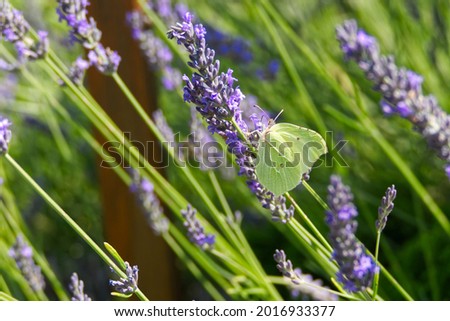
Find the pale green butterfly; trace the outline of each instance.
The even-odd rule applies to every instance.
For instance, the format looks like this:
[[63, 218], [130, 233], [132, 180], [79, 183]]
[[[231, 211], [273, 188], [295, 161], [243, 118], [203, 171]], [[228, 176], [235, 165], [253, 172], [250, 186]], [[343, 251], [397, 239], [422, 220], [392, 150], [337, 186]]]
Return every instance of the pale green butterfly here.
[[301, 183], [304, 174], [308, 173], [314, 164], [323, 154], [327, 153], [327, 147], [323, 138], [316, 132], [310, 129], [301, 127], [290, 123], [283, 123], [275, 124], [275, 120], [270, 120], [268, 126], [261, 134], [257, 150], [257, 163], [255, 169], [259, 182], [276, 196], [283, 194], [291, 190]]

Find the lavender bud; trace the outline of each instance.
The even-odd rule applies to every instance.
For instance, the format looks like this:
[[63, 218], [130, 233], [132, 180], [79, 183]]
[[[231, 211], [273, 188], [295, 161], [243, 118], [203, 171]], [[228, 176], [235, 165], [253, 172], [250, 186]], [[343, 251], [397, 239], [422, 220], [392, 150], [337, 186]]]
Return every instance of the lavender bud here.
[[240, 168], [239, 174], [247, 176], [247, 184], [256, 195], [264, 208], [269, 209], [272, 213], [273, 220], [285, 223], [293, 216], [294, 210], [293, 206], [287, 208], [285, 197], [276, 197], [259, 183], [256, 176], [254, 162], [256, 157], [251, 148], [254, 142], [244, 140], [239, 133], [243, 133], [252, 139], [240, 105], [245, 97], [239, 88], [233, 85], [236, 80], [232, 75], [233, 71], [229, 68], [227, 72], [220, 72], [220, 61], [215, 59], [215, 51], [206, 46], [205, 30], [202, 25], [192, 23], [192, 17], [191, 13], [186, 13], [183, 21], [178, 23], [169, 30], [168, 35], [170, 39], [176, 38], [178, 45], [183, 45], [189, 55], [188, 65], [196, 70], [190, 79], [187, 75], [182, 76], [185, 82], [184, 93], [184, 101], [193, 103], [200, 114], [205, 120], [208, 125], [208, 131], [212, 134], [217, 134], [224, 139], [230, 152], [236, 156], [236, 162]]
[[131, 175], [133, 180], [130, 190], [135, 194], [138, 201], [140, 205], [143, 210], [148, 223], [152, 230], [156, 235], [160, 235], [166, 233], [169, 227], [169, 223], [168, 219], [164, 216], [163, 209], [161, 205], [159, 200], [155, 194], [153, 185], [147, 180], [140, 177], [137, 171], [133, 171]]
[[175, 135], [172, 129], [168, 123], [162, 111], [160, 110], [156, 110], [153, 114], [153, 118], [156, 126], [161, 133], [166, 142], [174, 142], [175, 136]]
[[24, 18], [21, 12], [12, 8], [8, 1], [3, 1], [0, 4], [0, 25], [1, 37], [13, 44], [16, 50], [18, 63], [12, 65], [2, 61], [2, 69], [11, 70], [16, 68], [24, 64], [28, 61], [43, 58], [46, 54], [49, 48], [48, 35], [46, 31], [38, 31], [38, 41], [36, 42], [28, 35], [30, 27], [28, 23]]
[[72, 293], [72, 297], [71, 300], [74, 301], [91, 301], [91, 299], [88, 295], [84, 293], [84, 283], [83, 281], [79, 279], [78, 275], [74, 272], [71, 277], [71, 283], [69, 284], [69, 288]]
[[437, 156], [444, 160], [448, 166], [450, 162], [450, 116], [438, 104], [435, 97], [431, 95], [423, 96], [422, 87], [423, 78], [414, 72], [397, 66], [392, 56], [383, 56], [380, 51], [377, 40], [358, 27], [355, 20], [348, 20], [336, 28], [337, 38], [347, 59], [354, 60], [364, 72], [366, 76], [374, 85], [374, 89], [382, 94], [380, 105], [386, 115], [396, 114], [412, 123], [415, 130], [421, 134], [427, 142], [429, 147], [436, 152]]
[[285, 252], [279, 249], [275, 250], [274, 259], [277, 263], [277, 268], [285, 278], [290, 279], [292, 283], [290, 287], [293, 296], [297, 297], [301, 294], [304, 300], [305, 299], [327, 301], [337, 300], [337, 296], [331, 293], [326, 285], [324, 287], [321, 279], [314, 280], [311, 275], [302, 273], [301, 269], [297, 268], [294, 269], [291, 261], [287, 260]]
[[394, 185], [390, 186], [392, 187], [388, 187], [385, 193], [385, 196], [382, 197], [381, 204], [378, 209], [378, 218], [376, 221], [376, 228], [378, 232], [382, 232], [382, 231], [385, 227], [387, 220], [388, 216], [392, 211], [394, 207], [394, 203], [393, 202], [396, 196], [397, 192]]
[[187, 209], [181, 211], [182, 215], [185, 220], [184, 225], [187, 229], [187, 233], [190, 241], [204, 250], [208, 250], [213, 248], [215, 241], [215, 236], [212, 234], [205, 234], [204, 229], [199, 220], [195, 217], [197, 210], [193, 208], [189, 203]]
[[69, 70], [69, 72], [68, 76], [72, 81], [75, 85], [81, 86], [83, 83], [84, 78], [86, 70], [88, 69], [90, 65], [88, 61], [84, 60], [82, 57], [78, 57], [72, 65]]
[[113, 51], [109, 48], [104, 48], [102, 44], [98, 44], [96, 48], [92, 50], [88, 53], [88, 57], [90, 64], [95, 66], [100, 72], [107, 75], [111, 75], [117, 71], [121, 58], [116, 51]]
[[[125, 278], [120, 277], [120, 280], [110, 280], [109, 283], [114, 288], [116, 292], [121, 293], [127, 295], [134, 293], [138, 288], [138, 272], [139, 270], [137, 265], [131, 267], [129, 263], [125, 261], [125, 273], [127, 277]], [[111, 269], [114, 273], [116, 272], [112, 269]]]
[[357, 210], [353, 203], [353, 196], [349, 187], [344, 185], [339, 176], [332, 176], [330, 182], [328, 189], [328, 205], [330, 209], [326, 214], [326, 221], [330, 228], [330, 240], [333, 247], [333, 259], [339, 264], [339, 270], [337, 274], [338, 281], [344, 284], [344, 288], [349, 292], [361, 291], [370, 286], [374, 275], [378, 272], [379, 268], [373, 260], [371, 256], [367, 254], [364, 246], [357, 239], [355, 235], [357, 227], [357, 223], [355, 219], [358, 214]]
[[0, 116], [0, 156], [5, 154], [7, 153], [12, 134], [9, 128], [12, 124], [7, 118]]
[[15, 244], [10, 248], [9, 252], [9, 256], [15, 260], [17, 266], [28, 283], [33, 290], [34, 291], [42, 291], [45, 287], [45, 282], [40, 267], [36, 265], [33, 259], [33, 251], [31, 247], [27, 244], [21, 235], [16, 238]]

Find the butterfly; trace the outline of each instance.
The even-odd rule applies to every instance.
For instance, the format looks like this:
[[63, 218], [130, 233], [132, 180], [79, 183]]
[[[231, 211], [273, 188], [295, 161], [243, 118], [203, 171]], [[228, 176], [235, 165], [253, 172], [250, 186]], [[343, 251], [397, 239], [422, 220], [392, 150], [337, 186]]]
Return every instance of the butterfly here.
[[270, 120], [267, 127], [260, 135], [257, 150], [257, 154], [255, 170], [259, 182], [276, 196], [281, 195], [291, 190], [301, 183], [304, 174], [308, 174], [314, 164], [323, 154], [327, 153], [327, 147], [325, 142], [321, 135], [310, 129], [287, 123], [281, 123], [275, 124], [275, 120]]

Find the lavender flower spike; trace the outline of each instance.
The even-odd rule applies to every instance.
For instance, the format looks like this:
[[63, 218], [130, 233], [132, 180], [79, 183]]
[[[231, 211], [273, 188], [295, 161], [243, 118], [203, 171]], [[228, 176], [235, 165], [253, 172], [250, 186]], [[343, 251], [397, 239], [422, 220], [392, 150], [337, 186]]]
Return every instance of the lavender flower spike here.
[[91, 299], [88, 295], [84, 293], [84, 283], [83, 281], [79, 279], [78, 275], [74, 272], [71, 277], [71, 282], [69, 285], [70, 291], [71, 291], [73, 295], [71, 299], [73, 301], [91, 301]]
[[411, 122], [416, 130], [425, 138], [429, 147], [436, 152], [437, 156], [446, 162], [445, 171], [450, 180], [450, 115], [440, 108], [435, 97], [431, 95], [425, 96], [422, 92], [422, 77], [410, 70], [396, 66], [393, 56], [385, 56], [381, 54], [378, 44], [375, 38], [369, 35], [363, 30], [358, 28], [356, 21], [348, 20], [336, 28], [337, 38], [347, 59], [355, 60], [366, 76], [374, 85], [374, 89], [382, 94], [382, 99], [380, 103], [383, 112], [387, 115], [397, 114]]
[[160, 235], [166, 233], [169, 227], [169, 220], [165, 217], [163, 213], [163, 209], [159, 201], [154, 192], [154, 188], [152, 184], [147, 180], [140, 177], [137, 171], [133, 171], [131, 177], [132, 175], [133, 182], [129, 189], [135, 194], [144, 212], [144, 214], [151, 228], [156, 235]]
[[203, 226], [201, 224], [195, 216], [197, 211], [189, 203], [186, 210], [182, 210], [181, 213], [185, 220], [184, 225], [187, 229], [188, 236], [191, 242], [195, 244], [204, 250], [210, 249], [214, 246], [215, 240], [215, 236], [212, 234], [205, 234]]
[[43, 31], [38, 31], [38, 42], [34, 41], [29, 35], [30, 26], [23, 16], [21, 12], [13, 8], [8, 1], [5, 0], [0, 2], [0, 26], [1, 38], [13, 44], [17, 53], [17, 64], [10, 65], [3, 60], [1, 60], [1, 67], [5, 70], [11, 70], [16, 68], [30, 60], [35, 60], [43, 58], [47, 53], [49, 45], [47, 32]]
[[[235, 79], [232, 74], [234, 72], [230, 69], [225, 73], [220, 71], [220, 61], [215, 59], [215, 51], [207, 47], [205, 38], [206, 30], [201, 24], [192, 24], [192, 14], [186, 12], [183, 22], [171, 27], [168, 33], [170, 39], [176, 38], [178, 44], [183, 45], [189, 55], [190, 60], [187, 64], [196, 71], [191, 77], [183, 76], [185, 82], [184, 93], [184, 101], [193, 103], [208, 125], [208, 129], [211, 133], [220, 135], [225, 141], [230, 152], [235, 155], [237, 163], [240, 167], [240, 175], [247, 176], [247, 183], [253, 193], [257, 196], [263, 207], [271, 210], [273, 220], [285, 223], [293, 216], [294, 210], [293, 206], [287, 208], [285, 197], [276, 197], [258, 182], [254, 169], [256, 156], [252, 151], [252, 140], [256, 141], [255, 135], [250, 135], [249, 127], [242, 115], [240, 104], [245, 97], [239, 88], [234, 85]], [[240, 136], [242, 132], [248, 139]]]
[[121, 59], [117, 52], [112, 50], [109, 48], [104, 48], [102, 44], [98, 44], [96, 48], [92, 50], [88, 53], [88, 58], [90, 63], [95, 66], [102, 73], [106, 75], [110, 75], [116, 72], [120, 63]]
[[92, 18], [88, 20], [87, 16], [88, 12], [87, 7], [91, 4], [86, 0], [57, 0], [58, 4], [57, 12], [60, 21], [66, 21], [67, 25], [71, 27], [70, 36], [70, 40], [73, 42], [81, 42], [85, 48], [89, 50], [94, 49], [99, 44], [101, 37], [101, 31], [96, 26], [96, 21]]
[[162, 111], [163, 110], [158, 109], [152, 114], [155, 124], [165, 140], [169, 143], [174, 142], [175, 138], [175, 135], [172, 129], [168, 123]]
[[[88, 20], [87, 16], [88, 12], [87, 7], [90, 4], [88, 0], [57, 0], [58, 3], [57, 12], [60, 21], [66, 21], [67, 25], [71, 28], [70, 35], [71, 42], [80, 42], [85, 48], [89, 50], [88, 57], [90, 64], [95, 66], [102, 74], [111, 75], [117, 71], [121, 58], [117, 52], [113, 51], [109, 48], [104, 48], [100, 42], [101, 38], [101, 31], [96, 27], [96, 22], [92, 17]], [[79, 63], [77, 67], [80, 67]]]
[[78, 57], [72, 65], [69, 71], [68, 77], [73, 81], [73, 83], [79, 86], [83, 84], [83, 82], [86, 70], [90, 67], [90, 63], [81, 57]]
[[397, 190], [396, 190], [394, 185], [391, 185], [393, 186], [387, 188], [385, 195], [385, 196], [382, 197], [381, 204], [378, 209], [378, 218], [376, 221], [376, 228], [379, 233], [384, 229], [387, 221], [388, 216], [392, 211], [394, 207], [394, 203], [393, 202], [397, 194]]
[[[173, 90], [177, 88], [181, 85], [181, 75], [180, 71], [172, 66], [173, 55], [169, 48], [164, 43], [154, 32], [151, 28], [152, 24], [148, 17], [138, 11], [132, 11], [127, 14], [127, 21], [132, 30], [132, 37], [139, 42], [140, 48], [146, 58], [151, 69], [161, 73], [162, 83], [165, 89], [169, 90]], [[170, 3], [166, 7], [171, 10]]]
[[16, 243], [10, 248], [9, 252], [9, 256], [15, 260], [17, 266], [22, 273], [25, 278], [30, 286], [34, 291], [42, 291], [45, 287], [45, 282], [40, 267], [36, 265], [33, 259], [33, 251], [31, 247], [27, 244], [21, 235], [16, 238]]
[[380, 270], [373, 260], [371, 256], [367, 254], [364, 246], [357, 239], [355, 235], [357, 227], [357, 222], [355, 219], [358, 214], [356, 207], [352, 202], [353, 196], [349, 187], [344, 185], [339, 176], [332, 176], [328, 190], [328, 205], [330, 209], [326, 214], [326, 221], [330, 228], [330, 240], [333, 247], [333, 259], [339, 264], [339, 270], [337, 274], [338, 281], [344, 284], [345, 289], [349, 292], [361, 291], [370, 286], [374, 275]]
[[122, 277], [118, 280], [110, 280], [109, 283], [117, 292], [122, 294], [129, 295], [135, 292], [138, 288], [138, 272], [139, 270], [137, 265], [131, 267], [129, 263], [125, 261], [125, 272], [127, 276], [127, 278], [122, 278]]
[[301, 269], [297, 268], [294, 269], [291, 261], [287, 259], [285, 252], [282, 250], [275, 250], [274, 259], [277, 263], [277, 269], [281, 272], [284, 277], [291, 280], [292, 284], [291, 288], [291, 292], [294, 297], [298, 297], [301, 293], [304, 299], [308, 299], [324, 301], [333, 301], [338, 299], [336, 295], [330, 292], [328, 287], [324, 286], [322, 280], [318, 279], [315, 281], [311, 275], [302, 273]]
[[0, 156], [6, 154], [8, 150], [8, 148], [11, 138], [11, 130], [8, 128], [11, 126], [11, 122], [6, 118], [0, 116]]

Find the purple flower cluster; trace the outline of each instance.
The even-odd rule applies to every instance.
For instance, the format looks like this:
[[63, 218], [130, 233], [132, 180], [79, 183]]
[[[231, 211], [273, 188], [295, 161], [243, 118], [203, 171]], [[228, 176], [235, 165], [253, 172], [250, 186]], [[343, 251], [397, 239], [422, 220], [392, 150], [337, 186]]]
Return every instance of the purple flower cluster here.
[[15, 101], [16, 95], [16, 91], [18, 87], [18, 78], [16, 74], [14, 73], [4, 73], [0, 79], [0, 106], [10, 105], [11, 104]]
[[397, 193], [397, 190], [396, 190], [394, 185], [390, 186], [392, 187], [388, 187], [385, 193], [385, 196], [382, 197], [381, 203], [378, 209], [378, 218], [376, 221], [376, 228], [378, 232], [380, 232], [385, 228], [387, 221], [388, 216], [392, 211], [394, 207], [394, 203], [393, 202], [396, 197]]
[[84, 59], [80, 56], [74, 62], [71, 67], [70, 66], [68, 77], [77, 85], [82, 85], [83, 83], [84, 78], [86, 70], [90, 67], [90, 63]]
[[88, 0], [58, 0], [58, 5], [57, 12], [60, 21], [66, 21], [67, 25], [71, 28], [70, 35], [71, 42], [79, 42], [89, 51], [88, 56], [89, 64], [81, 57], [76, 60], [72, 66], [69, 75], [75, 84], [81, 84], [82, 80], [82, 76], [89, 65], [95, 66], [100, 72], [109, 75], [117, 71], [121, 58], [117, 53], [109, 48], [105, 48], [100, 42], [102, 33], [96, 26], [96, 22], [92, 17], [88, 19], [87, 16], [88, 11], [87, 8], [90, 4]]
[[69, 285], [69, 288], [72, 293], [72, 297], [71, 300], [74, 301], [91, 301], [91, 299], [88, 295], [84, 293], [84, 283], [83, 281], [79, 279], [78, 275], [74, 272], [71, 277], [71, 281]]
[[133, 183], [130, 187], [130, 189], [136, 196], [147, 220], [151, 228], [156, 235], [160, 235], [166, 233], [169, 227], [169, 223], [168, 219], [164, 216], [163, 209], [158, 198], [156, 196], [154, 191], [154, 187], [149, 181], [145, 179], [140, 177], [137, 171], [133, 171], [132, 174]]
[[382, 94], [381, 107], [386, 115], [396, 114], [410, 121], [427, 142], [429, 147], [435, 151], [437, 155], [447, 163], [445, 170], [450, 180], [450, 116], [440, 108], [435, 97], [431, 95], [425, 96], [422, 92], [422, 86], [423, 78], [409, 69], [397, 67], [393, 56], [382, 56], [376, 39], [368, 34], [363, 30], [358, 28], [356, 21], [350, 20], [337, 27], [336, 32], [341, 48], [347, 59], [356, 61], [367, 77], [374, 85], [374, 89]]
[[[150, 20], [143, 14], [139, 11], [133, 11], [127, 14], [127, 19], [128, 23], [132, 29], [132, 35], [135, 40], [139, 42], [140, 48], [147, 60], [148, 64], [153, 71], [161, 73], [162, 83], [165, 89], [170, 90], [174, 90], [181, 85], [181, 75], [180, 71], [172, 66], [173, 55], [169, 48], [164, 43], [152, 30]], [[165, 14], [167, 17], [167, 9], [171, 6], [160, 6], [161, 14]]]
[[38, 31], [38, 41], [34, 41], [29, 35], [29, 31], [30, 27], [28, 23], [24, 18], [21, 12], [13, 8], [8, 1], [2, 1], [0, 4], [0, 25], [1, 37], [14, 45], [17, 53], [17, 63], [10, 64], [3, 60], [1, 60], [0, 65], [1, 69], [10, 71], [29, 61], [40, 59], [46, 55], [49, 47], [48, 35], [46, 31]]
[[193, 103], [208, 125], [208, 129], [212, 134], [216, 133], [224, 138], [230, 152], [235, 155], [237, 163], [240, 167], [240, 174], [246, 176], [249, 187], [257, 196], [263, 206], [271, 211], [273, 219], [277, 221], [286, 222], [293, 216], [294, 207], [287, 208], [285, 197], [276, 197], [258, 182], [254, 168], [255, 155], [252, 151], [246, 138], [239, 135], [242, 133], [251, 140], [257, 141], [255, 135], [250, 135], [249, 127], [243, 117], [240, 104], [245, 97], [238, 87], [233, 86], [236, 79], [232, 76], [233, 71], [229, 68], [226, 73], [220, 71], [220, 61], [215, 59], [215, 51], [207, 47], [205, 38], [206, 30], [201, 24], [193, 24], [191, 13], [186, 13], [183, 22], [171, 27], [168, 33], [170, 39], [175, 38], [179, 44], [184, 46], [188, 53], [190, 60], [187, 65], [196, 70], [191, 79], [187, 75], [182, 76], [186, 84], [184, 88], [184, 101]]
[[[139, 42], [140, 47], [144, 54], [152, 70], [157, 71], [161, 73], [163, 86], [168, 90], [173, 90], [177, 88], [181, 85], [180, 71], [173, 66], [173, 59], [171, 51], [157, 35], [152, 30], [152, 23], [148, 17], [139, 11], [132, 11], [127, 16], [128, 23], [132, 29], [132, 37]], [[245, 70], [249, 69], [249, 64], [253, 59], [253, 55], [251, 51], [249, 42], [242, 38], [229, 35], [209, 25], [208, 28], [209, 32], [207, 36], [207, 40], [211, 47], [216, 48], [216, 53], [220, 56], [227, 57], [235, 62], [240, 63]], [[188, 9], [184, 4], [178, 2], [174, 3], [170, 0], [148, 0], [147, 4], [161, 19], [165, 25], [170, 26], [183, 19]], [[261, 79], [274, 79], [279, 69], [279, 61], [274, 59], [267, 64], [267, 68], [259, 68], [255, 73]]]
[[[211, 48], [216, 48], [216, 54], [221, 57], [226, 57], [242, 66], [243, 70], [253, 72], [250, 68], [250, 63], [254, 60], [254, 56], [252, 52], [250, 43], [245, 39], [241, 37], [238, 37], [227, 34], [211, 26], [207, 26], [208, 32], [206, 39]], [[280, 62], [276, 59], [272, 59], [266, 64], [262, 64], [267, 66], [263, 68], [260, 67], [254, 71], [255, 75], [262, 80], [271, 80], [275, 79], [280, 67]]]
[[353, 196], [349, 187], [343, 184], [340, 177], [335, 175], [331, 177], [328, 193], [327, 201], [330, 210], [326, 212], [326, 221], [330, 228], [330, 240], [333, 247], [333, 259], [339, 264], [339, 271], [337, 274], [338, 281], [342, 283], [347, 291], [352, 292], [361, 291], [370, 286], [374, 275], [379, 269], [371, 256], [367, 254], [364, 246], [357, 239], [355, 235], [357, 227], [357, 222], [355, 219], [358, 214], [357, 210], [353, 203]]
[[216, 48], [216, 54], [220, 56], [224, 56], [228, 57], [234, 61], [239, 62], [246, 64], [250, 63], [254, 58], [252, 53], [250, 49], [250, 44], [246, 40], [241, 37], [234, 37], [219, 30], [211, 26], [207, 26], [208, 32], [207, 39], [206, 39], [208, 43], [211, 47]]
[[36, 265], [33, 259], [33, 251], [31, 247], [26, 243], [22, 236], [18, 236], [14, 245], [10, 248], [9, 252], [9, 256], [15, 260], [17, 266], [26, 280], [30, 286], [34, 291], [42, 291], [45, 287], [45, 282], [40, 267]]
[[7, 153], [9, 144], [11, 139], [11, 132], [9, 128], [11, 126], [11, 122], [6, 118], [0, 116], [0, 155], [3, 155]]
[[297, 268], [294, 269], [291, 261], [287, 259], [285, 251], [276, 249], [273, 257], [277, 264], [277, 268], [284, 277], [291, 280], [292, 284], [291, 289], [291, 293], [293, 297], [297, 297], [301, 296], [303, 300], [307, 300], [334, 301], [338, 299], [336, 295], [330, 292], [328, 287], [323, 285], [323, 281], [319, 279], [314, 280], [311, 275], [302, 273], [301, 269]]
[[206, 250], [212, 249], [215, 243], [215, 236], [212, 234], [205, 234], [203, 226], [201, 224], [195, 216], [197, 212], [195, 208], [194, 209], [189, 203], [187, 209], [181, 211], [182, 215], [185, 220], [183, 225], [186, 227], [188, 236], [191, 242], [195, 244], [201, 248], [201, 249]]
[[[120, 277], [120, 280], [110, 280], [109, 283], [117, 292], [122, 294], [129, 295], [135, 292], [138, 288], [138, 272], [139, 270], [137, 265], [132, 266], [127, 262], [125, 262], [125, 273], [127, 277], [125, 278]], [[111, 271], [115, 272], [112, 268]]]
[[175, 138], [175, 135], [172, 129], [168, 123], [163, 113], [160, 109], [159, 109], [152, 113], [153, 119], [154, 121], [156, 126], [161, 133], [166, 142], [173, 142]]

